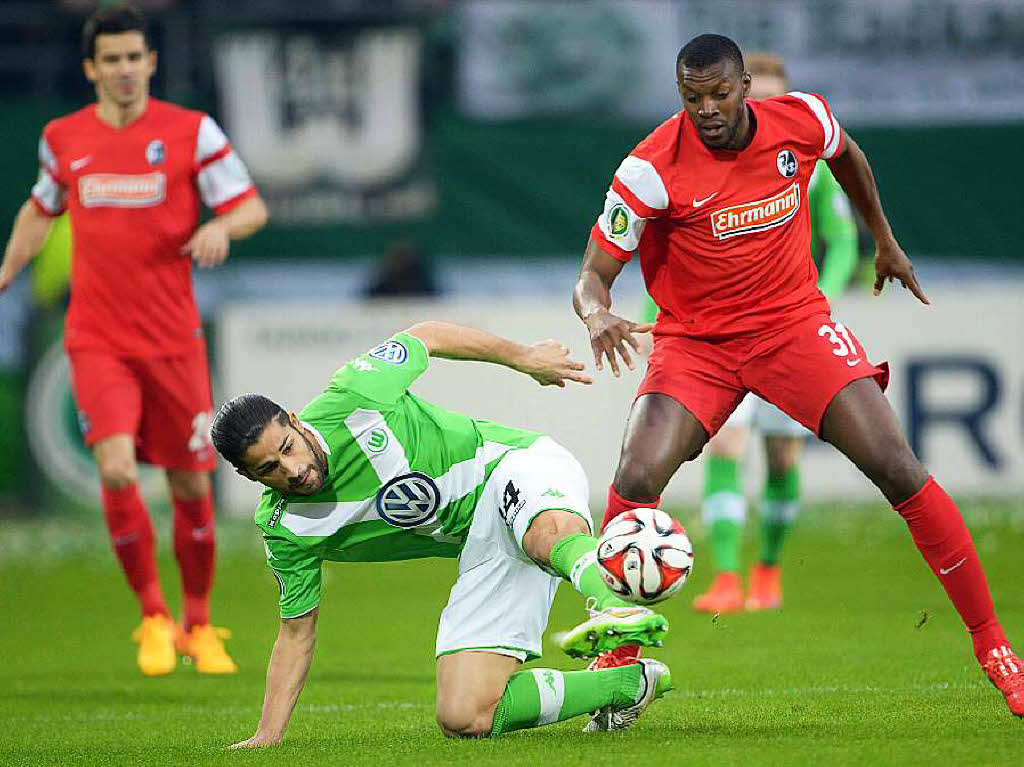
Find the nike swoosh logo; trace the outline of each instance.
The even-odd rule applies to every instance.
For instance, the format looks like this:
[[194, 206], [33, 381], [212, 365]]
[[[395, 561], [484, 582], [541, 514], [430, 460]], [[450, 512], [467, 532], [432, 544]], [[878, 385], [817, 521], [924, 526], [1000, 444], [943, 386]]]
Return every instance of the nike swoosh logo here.
[[852, 360], [846, 360], [846, 364], [850, 367], [852, 367], [858, 364], [862, 361], [860, 358], [856, 358]]
[[966, 556], [952, 566], [948, 568], [940, 568], [940, 575], [946, 575], [950, 573], [956, 569], [960, 566], [966, 561]]
[[91, 161], [91, 155], [83, 157], [70, 161], [70, 168], [73, 172], [83, 167]]
[[717, 196], [718, 192], [716, 192], [704, 198], [699, 200], [695, 198], [692, 201], [692, 207], [696, 208], [700, 207], [709, 201], [713, 198]]

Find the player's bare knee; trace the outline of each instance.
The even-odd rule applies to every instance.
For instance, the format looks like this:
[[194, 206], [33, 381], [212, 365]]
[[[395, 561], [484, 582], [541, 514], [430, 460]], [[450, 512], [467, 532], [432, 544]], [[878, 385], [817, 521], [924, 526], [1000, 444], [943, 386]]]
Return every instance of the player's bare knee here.
[[928, 476], [927, 471], [903, 439], [885, 445], [878, 451], [877, 459], [866, 473], [890, 502], [897, 503], [911, 496], [922, 487]]
[[173, 496], [178, 499], [186, 501], [198, 500], [205, 497], [211, 490], [209, 475], [204, 472], [169, 470], [166, 475]]
[[101, 482], [104, 486], [115, 490], [122, 489], [137, 482], [138, 476], [137, 463], [131, 458], [116, 456], [98, 460], [97, 465]]
[[445, 736], [451, 738], [476, 738], [488, 736], [492, 730], [495, 710], [495, 706], [481, 707], [473, 701], [462, 700], [458, 701], [447, 699], [438, 701], [436, 715], [437, 723]]
[[627, 500], [639, 502], [651, 502], [658, 498], [664, 483], [659, 483], [653, 475], [653, 468], [642, 463], [634, 461], [621, 463], [615, 475], [614, 488], [621, 497]]

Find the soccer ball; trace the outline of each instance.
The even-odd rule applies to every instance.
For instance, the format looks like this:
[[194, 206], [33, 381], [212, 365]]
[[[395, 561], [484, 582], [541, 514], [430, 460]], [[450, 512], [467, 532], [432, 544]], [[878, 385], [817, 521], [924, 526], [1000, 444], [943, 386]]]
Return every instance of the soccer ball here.
[[680, 590], [691, 572], [693, 560], [692, 545], [681, 524], [663, 510], [646, 508], [637, 508], [618, 515], [606, 527], [598, 543], [597, 560], [599, 571], [608, 588], [627, 601], [638, 604], [652, 604], [668, 598]]

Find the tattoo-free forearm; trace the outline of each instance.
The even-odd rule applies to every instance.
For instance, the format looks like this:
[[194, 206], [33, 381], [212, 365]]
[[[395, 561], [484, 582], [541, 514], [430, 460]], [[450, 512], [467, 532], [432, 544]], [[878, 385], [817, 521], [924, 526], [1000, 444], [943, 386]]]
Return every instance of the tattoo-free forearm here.
[[586, 248], [579, 276], [573, 290], [573, 307], [580, 319], [584, 319], [589, 315], [601, 309], [610, 309], [612, 303], [611, 288], [623, 265], [623, 263], [606, 254], [592, 238]]
[[860, 148], [847, 133], [845, 139], [848, 144], [846, 151], [827, 163], [834, 176], [866, 223], [876, 241], [892, 239], [893, 233], [882, 208], [875, 180], [869, 162]]
[[217, 216], [213, 219], [224, 228], [229, 238], [233, 240], [242, 239], [249, 236], [259, 230], [266, 224], [268, 216], [265, 205], [260, 196], [256, 195], [245, 200], [228, 212]]
[[432, 357], [485, 362], [503, 365], [515, 369], [527, 352], [527, 347], [505, 338], [477, 329], [439, 321], [426, 321], [412, 327], [406, 332], [421, 339]]
[[298, 631], [282, 622], [282, 627], [274, 646], [268, 667], [265, 697], [257, 733], [280, 739], [283, 735], [306, 678], [311, 663], [315, 641], [315, 615], [292, 620], [305, 622]]
[[40, 212], [31, 200], [27, 200], [20, 208], [13, 225], [10, 237], [6, 245], [2, 264], [0, 271], [7, 280], [12, 280], [42, 248], [51, 224], [51, 218]]

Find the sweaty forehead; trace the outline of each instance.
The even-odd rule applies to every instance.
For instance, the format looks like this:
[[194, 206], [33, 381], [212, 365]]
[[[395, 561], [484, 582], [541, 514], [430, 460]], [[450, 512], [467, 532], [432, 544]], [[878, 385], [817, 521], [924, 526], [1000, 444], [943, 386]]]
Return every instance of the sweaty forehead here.
[[699, 92], [709, 91], [724, 83], [731, 84], [738, 79], [740, 74], [736, 66], [731, 60], [726, 59], [707, 67], [698, 69], [686, 67], [680, 63], [678, 75], [680, 83], [687, 89]]

